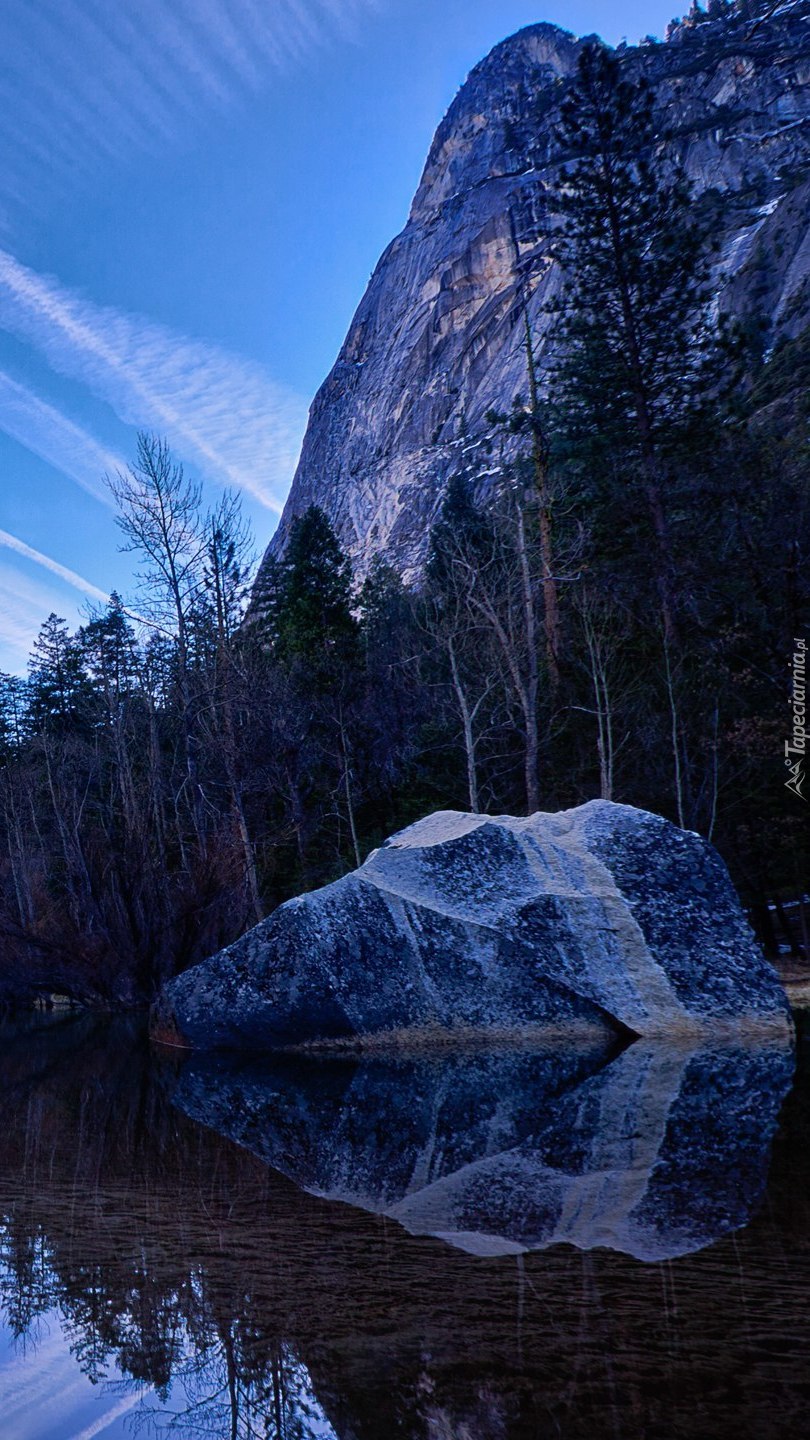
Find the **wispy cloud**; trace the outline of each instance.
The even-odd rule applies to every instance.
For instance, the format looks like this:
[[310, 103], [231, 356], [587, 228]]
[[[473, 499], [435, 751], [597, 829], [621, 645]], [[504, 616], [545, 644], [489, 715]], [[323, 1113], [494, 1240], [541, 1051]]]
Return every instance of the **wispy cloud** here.
[[0, 565], [0, 646], [2, 650], [0, 669], [13, 673], [18, 673], [24, 670], [28, 656], [43, 619], [49, 611], [36, 606], [35, 602], [21, 594], [16, 573], [9, 568]]
[[375, 8], [379, 0], [170, 0], [19, 0], [4, 0], [0, 10], [0, 53], [4, 57], [0, 90], [0, 187], [6, 197], [26, 206], [37, 190], [64, 190], [111, 159], [118, 161], [134, 152], [156, 152], [169, 141], [176, 144], [203, 119], [216, 116], [262, 86], [273, 72], [289, 66]]
[[[64, 600], [53, 589], [23, 574], [21, 570], [12, 564], [5, 565], [0, 560], [0, 669], [14, 673], [24, 673], [29, 655], [44, 620], [53, 611], [66, 615], [71, 624], [80, 619], [77, 606], [65, 605]], [[7, 1419], [6, 1409], [2, 1407], [2, 1412]]]
[[106, 603], [108, 594], [71, 569], [27, 544], [7, 531], [0, 529], [0, 546], [12, 551], [26, 559], [35, 563], [53, 574], [81, 593]]
[[93, 436], [31, 390], [0, 369], [0, 429], [24, 446], [70, 477], [96, 498], [108, 504], [114, 503], [103, 479], [104, 475], [123, 467], [124, 462], [119, 455], [99, 444]]
[[10, 253], [0, 250], [0, 325], [39, 350], [57, 372], [80, 381], [109, 403], [124, 422], [164, 433], [180, 456], [195, 461], [208, 478], [240, 488], [279, 514], [296, 462], [306, 421], [306, 403], [295, 392], [272, 381], [259, 366], [205, 342], [180, 337], [153, 321], [92, 303], [19, 263]]

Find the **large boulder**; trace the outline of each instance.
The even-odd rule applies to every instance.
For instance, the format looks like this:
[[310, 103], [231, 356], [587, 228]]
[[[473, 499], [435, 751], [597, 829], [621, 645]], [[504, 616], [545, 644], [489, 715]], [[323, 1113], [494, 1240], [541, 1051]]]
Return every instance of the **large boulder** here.
[[546, 1039], [551, 1032], [574, 1037], [626, 1030], [641, 1036], [697, 1036], [751, 1032], [784, 1037], [790, 1030], [789, 1006], [775, 973], [762, 956], [743, 916], [723, 862], [706, 841], [650, 813], [608, 802], [594, 801], [573, 810], [521, 819], [439, 811], [390, 839], [357, 870], [327, 887], [288, 902], [227, 949], [169, 983], [162, 1002], [162, 1017], [194, 1048], [270, 1049], [324, 1043], [454, 1042], [474, 1036]]

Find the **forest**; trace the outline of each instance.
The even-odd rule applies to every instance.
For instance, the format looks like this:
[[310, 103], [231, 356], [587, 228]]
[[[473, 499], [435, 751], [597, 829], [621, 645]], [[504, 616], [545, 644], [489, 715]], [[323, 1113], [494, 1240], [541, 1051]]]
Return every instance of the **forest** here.
[[84, 1006], [114, 1011], [148, 1005], [168, 978], [231, 941], [287, 898], [351, 870], [386, 836], [433, 808], [524, 814], [600, 797], [651, 809], [705, 835], [720, 849], [765, 948], [808, 952], [806, 794], [786, 789], [793, 655], [808, 623], [808, 333], [797, 320], [774, 345], [761, 314], [722, 316], [712, 306], [711, 200], [696, 206], [675, 160], [660, 161], [662, 141], [646, 85], [624, 78], [611, 52], [588, 45], [557, 127], [559, 223], [547, 247], [563, 278], [552, 299], [554, 343], [538, 349], [531, 319], [538, 274], [514, 241], [514, 323], [525, 351], [525, 392], [463, 442], [432, 533], [423, 583], [409, 590], [381, 557], [357, 577], [324, 513], [313, 506], [294, 522], [287, 544], [254, 585], [253, 545], [233, 494], [211, 507], [161, 437], [143, 433], [129, 471], [110, 477], [124, 548], [134, 556], [140, 585], [130, 601], [115, 594], [74, 633], [54, 614], [44, 621], [25, 677], [0, 680], [0, 1003], [19, 1006], [56, 993]]

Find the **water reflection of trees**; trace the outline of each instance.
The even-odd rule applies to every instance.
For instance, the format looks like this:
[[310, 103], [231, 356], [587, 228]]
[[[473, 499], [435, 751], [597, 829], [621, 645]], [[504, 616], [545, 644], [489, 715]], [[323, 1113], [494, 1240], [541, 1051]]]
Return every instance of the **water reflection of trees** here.
[[[256, 1271], [263, 1247], [246, 1228], [261, 1216], [271, 1199], [272, 1179], [258, 1164], [181, 1119], [167, 1100], [165, 1087], [131, 1026], [99, 1028], [81, 1020], [4, 1035], [0, 1127], [0, 1303], [14, 1338], [36, 1337], [38, 1322], [56, 1308], [78, 1365], [96, 1383], [121, 1373], [155, 1392], [139, 1411], [137, 1425], [149, 1433], [302, 1439], [323, 1420], [303, 1365], [279, 1329]], [[245, 1232], [243, 1251], [230, 1249], [232, 1233]]]
[[810, 1124], [800, 1096], [794, 1097], [777, 1153], [768, 1207], [746, 1231], [698, 1254], [647, 1267], [609, 1251], [584, 1254], [561, 1248], [520, 1258], [474, 1259], [433, 1240], [410, 1237], [388, 1221], [303, 1195], [248, 1154], [187, 1120], [170, 1105], [166, 1082], [134, 1035], [119, 1028], [94, 1032], [85, 1023], [3, 1038], [0, 1083], [0, 1301], [15, 1335], [31, 1334], [48, 1310], [61, 1310], [79, 1364], [90, 1376], [115, 1378], [117, 1368], [155, 1391], [139, 1416], [145, 1433], [283, 1440], [333, 1432], [342, 1440], [429, 1440], [470, 1435], [477, 1440], [531, 1440], [540, 1435], [756, 1436], [758, 1440], [801, 1433], [810, 1350], [810, 1248], [808, 1167]]

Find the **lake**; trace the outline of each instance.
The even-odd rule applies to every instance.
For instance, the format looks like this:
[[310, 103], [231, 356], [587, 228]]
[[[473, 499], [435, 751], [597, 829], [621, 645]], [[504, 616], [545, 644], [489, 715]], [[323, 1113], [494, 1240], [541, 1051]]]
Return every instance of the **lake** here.
[[352, 1060], [239, 1062], [154, 1055], [136, 1024], [56, 1016], [0, 1026], [0, 1429], [3, 1440], [86, 1440], [129, 1436], [222, 1437], [231, 1440], [533, 1440], [548, 1437], [700, 1437], [709, 1440], [803, 1436], [810, 1430], [810, 1042], [800, 1035], [797, 1056], [776, 1047], [686, 1050], [634, 1045]]

